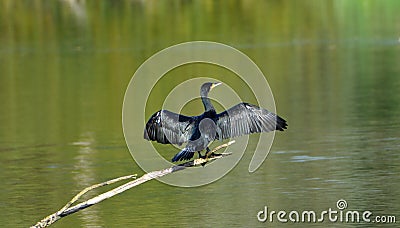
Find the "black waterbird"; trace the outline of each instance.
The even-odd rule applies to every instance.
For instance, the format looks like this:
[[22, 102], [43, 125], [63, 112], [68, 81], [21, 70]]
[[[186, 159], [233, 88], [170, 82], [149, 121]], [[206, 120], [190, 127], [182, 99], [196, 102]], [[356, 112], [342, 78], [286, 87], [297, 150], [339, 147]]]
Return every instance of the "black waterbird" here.
[[[208, 145], [215, 140], [219, 140], [236, 137], [253, 133], [266, 132], [277, 130], [282, 131], [287, 128], [287, 124], [285, 120], [277, 115], [267, 110], [251, 104], [245, 103], [240, 103], [225, 111], [217, 114], [207, 94], [214, 88], [223, 83], [213, 83], [209, 82], [202, 85], [200, 91], [201, 98], [205, 109], [204, 113], [198, 116], [188, 116], [182, 115], [165, 110], [161, 110], [153, 114], [147, 122], [144, 132], [144, 138], [148, 140], [155, 141], [164, 144], [175, 144], [180, 145], [187, 142], [185, 148], [178, 153], [172, 158], [172, 162], [191, 159], [196, 151], [200, 157], [208, 156], [209, 149]], [[200, 152], [206, 148], [206, 156], [201, 156]]]

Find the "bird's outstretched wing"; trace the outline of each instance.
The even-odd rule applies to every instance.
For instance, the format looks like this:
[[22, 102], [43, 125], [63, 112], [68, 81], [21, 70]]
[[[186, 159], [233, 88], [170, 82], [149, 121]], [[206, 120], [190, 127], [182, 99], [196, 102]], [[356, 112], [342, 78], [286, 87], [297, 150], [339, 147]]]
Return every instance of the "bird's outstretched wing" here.
[[176, 144], [180, 145], [188, 141], [192, 134], [196, 117], [190, 117], [171, 112], [167, 110], [160, 110], [152, 115], [148, 121], [145, 128], [144, 133], [144, 138], [148, 140], [155, 141], [164, 144]]
[[273, 113], [265, 109], [263, 109], [257, 106], [246, 103], [240, 103], [225, 111], [219, 114], [218, 113], [218, 118], [217, 125], [220, 130], [218, 137], [218, 139], [223, 139], [232, 138], [253, 133], [266, 132], [277, 130], [282, 131], [287, 128], [287, 124], [285, 120]]

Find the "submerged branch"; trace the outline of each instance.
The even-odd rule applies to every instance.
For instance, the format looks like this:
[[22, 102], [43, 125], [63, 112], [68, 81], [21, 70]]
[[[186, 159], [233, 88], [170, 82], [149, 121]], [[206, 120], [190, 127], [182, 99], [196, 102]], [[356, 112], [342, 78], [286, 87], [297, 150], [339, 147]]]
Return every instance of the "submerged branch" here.
[[[86, 188], [80, 192], [74, 197], [62, 208], [58, 211], [46, 217], [31, 227], [38, 228], [46, 227], [61, 219], [61, 218], [79, 211], [96, 204], [106, 199], [110, 198], [127, 190], [131, 188], [146, 182], [153, 179], [159, 178], [168, 174], [183, 170], [189, 167], [193, 167], [206, 164], [208, 162], [230, 155], [230, 153], [222, 153], [222, 154], [215, 156], [207, 158], [200, 158], [167, 168], [162, 170], [150, 172], [137, 179], [136, 178], [137, 174], [129, 175], [113, 179], [102, 183], [96, 184]], [[78, 199], [88, 192], [96, 188], [104, 186], [115, 183], [119, 181], [128, 179], [136, 179], [113, 189], [92, 198], [76, 205], [72, 206]], [[234, 143], [236, 141], [231, 141], [213, 149], [210, 153], [213, 153]]]

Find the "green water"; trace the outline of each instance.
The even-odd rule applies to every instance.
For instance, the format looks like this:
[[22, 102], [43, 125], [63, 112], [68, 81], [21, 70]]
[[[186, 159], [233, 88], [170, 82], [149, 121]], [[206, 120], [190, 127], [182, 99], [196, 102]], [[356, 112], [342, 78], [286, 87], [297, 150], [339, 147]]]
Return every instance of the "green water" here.
[[[247, 54], [264, 72], [274, 94], [278, 113], [289, 121], [289, 130], [277, 134], [268, 158], [257, 172], [249, 174], [247, 169], [255, 144], [252, 136], [244, 159], [227, 176], [212, 184], [196, 188], [179, 188], [152, 181], [57, 222], [53, 227], [261, 227], [286, 225], [278, 222], [258, 223], [256, 215], [265, 205], [272, 210], [317, 210], [336, 209], [336, 200], [345, 199], [352, 210], [370, 210], [376, 215], [395, 215], [400, 219], [400, 63], [400, 14], [400, 1], [222, 1], [19, 1], [5, 0], [0, 2], [0, 211], [0, 220], [3, 227], [27, 227], [60, 208], [74, 195], [84, 187], [118, 176], [142, 172], [133, 160], [125, 144], [121, 123], [122, 103], [125, 90], [134, 72], [149, 57], [168, 46], [192, 40], [209, 40], [228, 44]], [[185, 66], [189, 69], [176, 69], [176, 81], [188, 78], [186, 72], [199, 72], [214, 75], [224, 74], [223, 70], [213, 67]], [[166, 96], [168, 91], [158, 90], [149, 109], [158, 109], [161, 104], [156, 97]], [[348, 225], [344, 223], [306, 224], [299, 225], [330, 226]], [[169, 158], [177, 151], [173, 147], [163, 146]], [[201, 103], [195, 103], [190, 109], [195, 113], [201, 112]], [[162, 85], [170, 89], [178, 82], [165, 80]], [[241, 80], [232, 80], [231, 87], [242, 88]]]

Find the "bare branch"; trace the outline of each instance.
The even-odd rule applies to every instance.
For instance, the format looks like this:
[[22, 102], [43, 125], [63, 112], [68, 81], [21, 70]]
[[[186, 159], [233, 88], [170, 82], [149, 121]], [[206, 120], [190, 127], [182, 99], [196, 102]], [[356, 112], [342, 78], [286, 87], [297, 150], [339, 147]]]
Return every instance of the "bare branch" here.
[[[72, 206], [79, 198], [88, 192], [96, 188], [108, 185], [123, 180], [134, 178], [136, 178], [136, 174], [132, 175], [129, 175], [117, 178], [101, 183], [88, 187], [81, 191], [62, 208], [58, 211], [46, 217], [31, 227], [38, 228], [46, 227], [61, 219], [61, 218], [79, 211], [96, 204], [102, 201], [112, 197], [125, 191], [131, 188], [146, 182], [153, 179], [159, 178], [168, 174], [169, 174], [186, 169], [188, 167], [192, 167], [206, 164], [208, 162], [230, 155], [230, 153], [222, 153], [222, 154], [215, 156], [207, 158], [200, 158], [164, 169], [162, 170], [150, 172], [137, 179], [136, 179], [106, 192], [92, 198], [76, 205]], [[236, 141], [231, 141], [213, 149], [210, 153], [213, 153], [234, 143]]]

